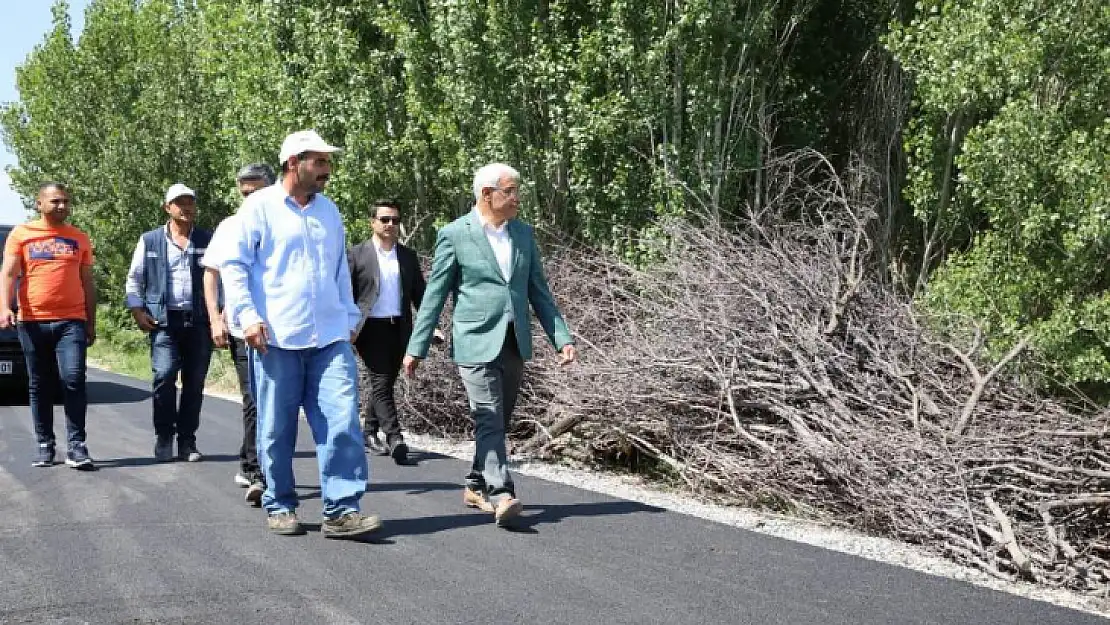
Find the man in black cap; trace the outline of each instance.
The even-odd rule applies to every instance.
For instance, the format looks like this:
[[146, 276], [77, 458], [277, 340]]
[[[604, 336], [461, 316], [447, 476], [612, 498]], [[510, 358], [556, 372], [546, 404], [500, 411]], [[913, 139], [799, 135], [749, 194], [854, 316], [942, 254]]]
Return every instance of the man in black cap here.
[[[212, 339], [216, 348], [228, 347], [235, 367], [242, 401], [243, 435], [240, 451], [240, 467], [233, 480], [238, 486], [246, 488], [245, 501], [253, 507], [260, 507], [262, 494], [265, 490], [265, 481], [258, 464], [256, 434], [257, 430], [257, 411], [249, 383], [249, 357], [242, 331], [227, 318], [223, 310], [223, 299], [218, 266], [225, 248], [224, 239], [236, 230], [235, 215], [221, 221], [214, 234], [206, 254], [200, 262], [205, 266], [204, 285]], [[272, 184], [275, 180], [274, 172], [267, 164], [255, 163], [241, 167], [236, 177], [240, 195], [244, 199], [256, 191]]]

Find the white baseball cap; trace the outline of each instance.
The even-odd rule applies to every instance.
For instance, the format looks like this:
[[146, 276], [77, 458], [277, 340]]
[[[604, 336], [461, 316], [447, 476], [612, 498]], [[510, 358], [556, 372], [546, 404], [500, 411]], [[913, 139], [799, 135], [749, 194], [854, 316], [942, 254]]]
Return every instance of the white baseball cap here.
[[184, 196], [188, 196], [196, 198], [196, 194], [192, 189], [181, 183], [176, 183], [169, 188], [166, 193], [164, 203], [168, 204], [176, 198]]
[[279, 155], [279, 163], [284, 164], [292, 156], [306, 152], [333, 153], [342, 149], [327, 143], [315, 130], [304, 130], [292, 133], [285, 138], [282, 144]]

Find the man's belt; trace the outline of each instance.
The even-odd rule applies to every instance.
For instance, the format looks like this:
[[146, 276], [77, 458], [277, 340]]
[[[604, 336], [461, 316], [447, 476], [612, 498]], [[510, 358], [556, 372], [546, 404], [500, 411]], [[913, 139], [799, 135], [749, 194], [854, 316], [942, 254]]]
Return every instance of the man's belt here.
[[184, 327], [190, 327], [193, 325], [194, 319], [193, 311], [182, 309], [167, 309], [167, 318], [172, 317], [180, 319]]
[[392, 316], [388, 317], [369, 317], [368, 320], [374, 322], [378, 323], [399, 324], [403, 322], [403, 316]]

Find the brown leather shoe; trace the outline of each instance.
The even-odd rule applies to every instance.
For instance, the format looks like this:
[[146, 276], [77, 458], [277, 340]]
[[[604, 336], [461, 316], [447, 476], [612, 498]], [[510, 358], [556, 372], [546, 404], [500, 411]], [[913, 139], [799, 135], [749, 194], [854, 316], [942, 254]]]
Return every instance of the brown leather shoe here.
[[464, 488], [463, 502], [467, 507], [474, 508], [487, 513], [495, 513], [495, 509], [493, 505], [484, 494], [468, 488]]
[[520, 500], [512, 497], [504, 497], [497, 505], [495, 511], [495, 520], [498, 526], [504, 527], [511, 520], [519, 516], [523, 510], [523, 505]]
[[279, 535], [300, 535], [305, 533], [303, 526], [299, 523], [295, 514], [291, 512], [282, 512], [267, 516], [267, 525], [270, 532]]
[[380, 518], [374, 515], [364, 515], [359, 512], [348, 512], [334, 519], [326, 519], [322, 524], [322, 533], [325, 538], [342, 539], [360, 538], [375, 531], [381, 527]]
[[248, 486], [244, 496], [244, 501], [250, 506], [256, 508], [261, 507], [261, 503], [265, 488], [261, 482], [254, 482]]

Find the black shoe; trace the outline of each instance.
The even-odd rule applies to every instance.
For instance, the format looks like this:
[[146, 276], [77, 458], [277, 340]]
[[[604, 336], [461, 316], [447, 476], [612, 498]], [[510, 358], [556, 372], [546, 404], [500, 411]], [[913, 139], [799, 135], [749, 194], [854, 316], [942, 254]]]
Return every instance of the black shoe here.
[[173, 455], [173, 441], [172, 437], [157, 437], [154, 452], [155, 459], [159, 462], [172, 462], [174, 458]]
[[86, 445], [83, 443], [74, 443], [67, 453], [65, 464], [72, 468], [83, 471], [91, 471], [95, 470], [95, 466], [89, 455]]
[[197, 448], [195, 442], [181, 442], [179, 439], [178, 444], [178, 457], [180, 460], [192, 463], [201, 461], [204, 458]]
[[408, 448], [403, 439], [397, 438], [390, 443], [389, 454], [398, 465], [407, 465], [409, 461]]
[[38, 448], [38, 452], [35, 459], [32, 463], [32, 467], [49, 467], [54, 465], [56, 455], [54, 446], [48, 443], [41, 443]]
[[376, 432], [372, 433], [366, 432], [364, 434], [366, 449], [372, 453], [379, 455], [389, 455], [390, 453], [389, 449], [381, 442]]

